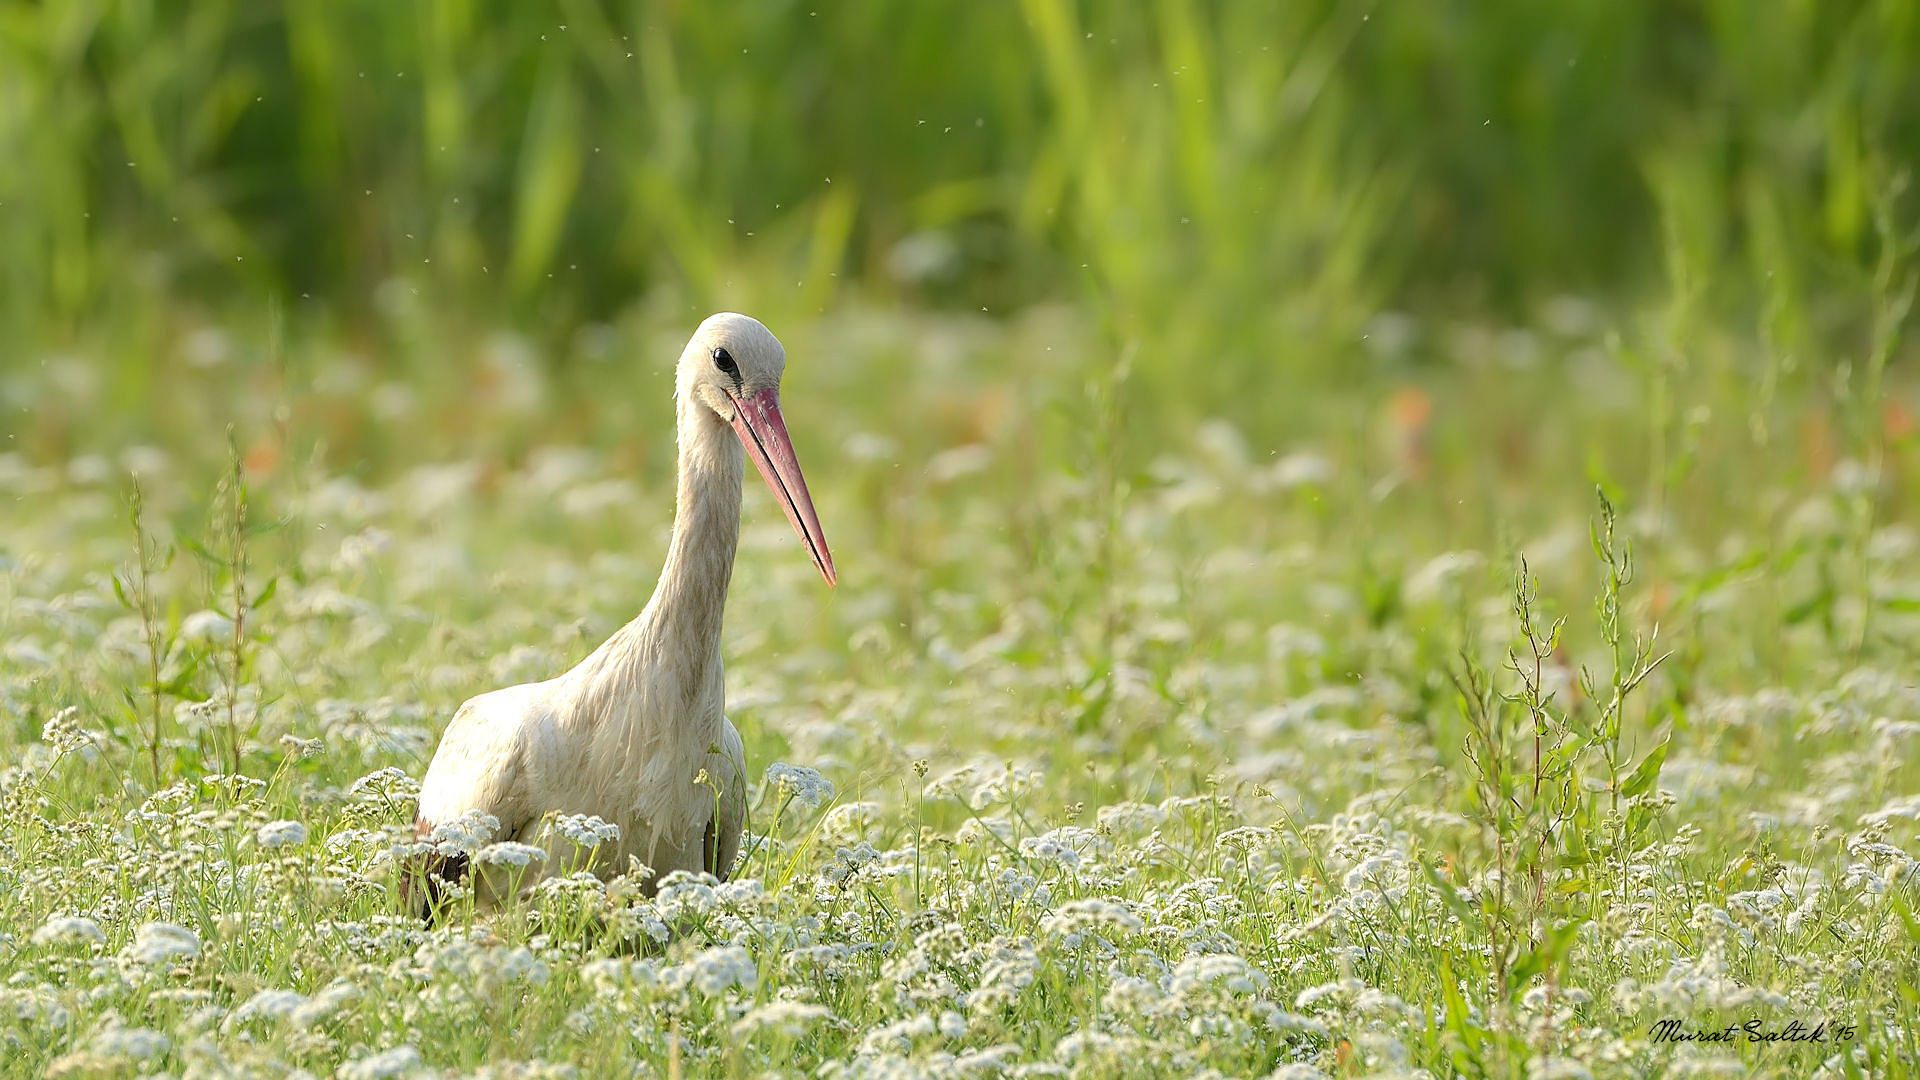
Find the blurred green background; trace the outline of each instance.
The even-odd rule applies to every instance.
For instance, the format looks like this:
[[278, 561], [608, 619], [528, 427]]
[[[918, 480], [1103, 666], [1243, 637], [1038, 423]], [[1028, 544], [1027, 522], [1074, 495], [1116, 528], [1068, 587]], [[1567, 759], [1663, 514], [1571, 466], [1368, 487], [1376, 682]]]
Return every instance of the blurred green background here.
[[1791, 351], [1864, 349], [1901, 229], [1905, 170], [1920, 150], [1920, 14], [1909, 0], [1571, 0], [1020, 3], [375, 2], [371, 0], [4, 0], [0, 6], [0, 340], [8, 368], [71, 352], [104, 360], [125, 411], [138, 415], [181, 339], [203, 323], [227, 327], [247, 354], [285, 365], [287, 339], [344, 342], [388, 369], [463, 371], [472, 334], [508, 326], [533, 338], [540, 367], [563, 372], [630, 318], [681, 328], [719, 306], [753, 311], [777, 327], [857, 304], [1006, 316], [1054, 302], [1081, 314], [1112, 356], [1132, 356], [1149, 411], [1170, 403], [1256, 425], [1271, 422], [1272, 380], [1342, 378], [1383, 311], [1530, 325], [1569, 293], [1622, 312], [1673, 304]]

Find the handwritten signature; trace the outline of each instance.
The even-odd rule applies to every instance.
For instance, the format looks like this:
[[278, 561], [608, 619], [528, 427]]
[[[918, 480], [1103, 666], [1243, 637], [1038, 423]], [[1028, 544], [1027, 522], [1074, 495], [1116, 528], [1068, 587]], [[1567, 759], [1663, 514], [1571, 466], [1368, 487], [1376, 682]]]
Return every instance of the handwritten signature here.
[[1654, 1042], [1751, 1043], [1817, 1043], [1850, 1041], [1856, 1037], [1856, 1025], [1822, 1021], [1810, 1027], [1796, 1020], [1783, 1027], [1769, 1027], [1757, 1019], [1727, 1025], [1723, 1028], [1689, 1028], [1680, 1020], [1668, 1019], [1655, 1023], [1649, 1033]]

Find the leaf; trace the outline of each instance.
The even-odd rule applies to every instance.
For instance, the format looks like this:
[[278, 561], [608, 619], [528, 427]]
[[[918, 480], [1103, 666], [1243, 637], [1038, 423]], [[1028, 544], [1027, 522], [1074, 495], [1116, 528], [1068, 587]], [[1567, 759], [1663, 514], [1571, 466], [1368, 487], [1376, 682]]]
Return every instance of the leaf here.
[[1589, 452], [1586, 464], [1587, 479], [1593, 484], [1604, 515], [1612, 515], [1614, 506], [1625, 502], [1625, 493], [1612, 478], [1608, 476], [1597, 451]]
[[[1439, 983], [1443, 1000], [1446, 1027], [1460, 1042], [1460, 1053], [1476, 1064], [1481, 1061], [1487, 1039], [1485, 1030], [1473, 1022], [1473, 1014], [1458, 986], [1459, 980], [1454, 970], [1452, 953], [1442, 952], [1439, 957], [1441, 970]], [[1471, 952], [1463, 955], [1473, 967]]]
[[[1585, 831], [1578, 821], [1571, 821], [1562, 832], [1562, 853], [1561, 858], [1563, 865], [1570, 867], [1585, 865], [1594, 859], [1586, 842]], [[1569, 895], [1575, 892], [1585, 891], [1589, 885], [1583, 878], [1570, 877], [1560, 882], [1559, 891]]]
[[1578, 932], [1578, 923], [1569, 922], [1565, 925], [1549, 927], [1538, 945], [1520, 953], [1510, 970], [1510, 985], [1517, 995], [1525, 991], [1534, 977], [1547, 974], [1564, 959]]
[[1517, 994], [1527, 989], [1533, 978], [1545, 970], [1548, 958], [1543, 949], [1533, 948], [1519, 951], [1509, 968], [1509, 984]]
[[1920, 945], [1920, 919], [1917, 919], [1911, 906], [1900, 892], [1892, 891], [1887, 894], [1891, 905], [1898, 916], [1908, 936], [1916, 945]]
[[159, 688], [176, 696], [187, 696], [191, 681], [196, 674], [203, 661], [203, 656], [190, 654], [184, 658], [178, 671], [173, 673]]
[[1660, 772], [1671, 743], [1671, 728], [1663, 731], [1659, 741], [1637, 764], [1621, 787], [1621, 794], [1625, 797], [1632, 798], [1651, 790], [1659, 778]]
[[114, 593], [121, 605], [129, 610], [133, 610], [134, 606], [129, 600], [120, 574], [116, 572], [110, 575]]
[[1478, 912], [1460, 897], [1457, 885], [1453, 882], [1443, 878], [1435, 868], [1423, 860], [1418, 863], [1429, 883], [1441, 900], [1464, 925], [1472, 926], [1479, 917]]
[[1685, 591], [1685, 597], [1690, 602], [1736, 579], [1763, 569], [1770, 558], [1777, 554], [1767, 549], [1758, 549], [1740, 558], [1713, 569], [1698, 577]]
[[257, 596], [252, 599], [251, 607], [257, 610], [265, 606], [276, 594], [280, 578], [276, 575], [270, 578]]
[[189, 536], [181, 535], [177, 541], [188, 550], [188, 551], [204, 561], [215, 566], [223, 565], [223, 560], [204, 545]]
[[1085, 732], [1095, 730], [1105, 714], [1113, 696], [1114, 679], [1109, 677], [1102, 680], [1099, 693], [1089, 698], [1083, 698], [1083, 706], [1075, 717], [1073, 723], [1076, 730]]
[[1629, 841], [1637, 840], [1653, 823], [1656, 817], [1655, 811], [1646, 804], [1637, 804], [1630, 809], [1626, 816], [1626, 836]]
[[155, 688], [161, 693], [173, 697], [185, 699], [191, 699], [197, 696], [189, 678], [184, 675], [161, 681]]
[[1787, 609], [1782, 616], [1784, 623], [1791, 626], [1805, 621], [1829, 606], [1834, 598], [1834, 592], [1831, 586], [1824, 585], [1807, 598]]

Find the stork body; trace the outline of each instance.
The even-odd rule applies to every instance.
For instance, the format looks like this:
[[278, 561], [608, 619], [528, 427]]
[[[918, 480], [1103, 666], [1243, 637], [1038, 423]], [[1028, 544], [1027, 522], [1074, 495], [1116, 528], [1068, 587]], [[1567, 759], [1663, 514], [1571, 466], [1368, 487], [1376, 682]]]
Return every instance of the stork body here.
[[[423, 839], [473, 810], [494, 816], [500, 824], [493, 838], [547, 846], [545, 867], [523, 870], [478, 866], [472, 883], [483, 906], [501, 900], [510, 879], [524, 888], [540, 875], [581, 863], [572, 841], [545, 828], [554, 815], [591, 814], [619, 827], [619, 837], [593, 850], [591, 867], [603, 876], [627, 871], [630, 857], [654, 870], [654, 880], [674, 870], [706, 870], [725, 879], [738, 852], [745, 812], [743, 745], [737, 731], [725, 715], [720, 632], [738, 537], [744, 457], [752, 456], [829, 585], [835, 581], [832, 563], [777, 404], [785, 352], [765, 326], [743, 315], [721, 314], [704, 321], [683, 353], [676, 378], [678, 477], [673, 535], [656, 589], [643, 611], [576, 666], [554, 679], [495, 690], [467, 701], [450, 722], [422, 784], [416, 830]], [[430, 856], [426, 876], [411, 875], [408, 902], [427, 915], [442, 883], [460, 879], [465, 860], [444, 855]]]

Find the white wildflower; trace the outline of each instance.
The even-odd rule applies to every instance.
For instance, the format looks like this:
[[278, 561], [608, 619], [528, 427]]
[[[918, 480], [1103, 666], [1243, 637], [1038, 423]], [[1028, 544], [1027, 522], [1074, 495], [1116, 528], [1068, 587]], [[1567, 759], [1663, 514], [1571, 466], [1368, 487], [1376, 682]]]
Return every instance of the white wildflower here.
[[133, 943], [122, 951], [122, 956], [131, 963], [147, 967], [154, 967], [197, 959], [201, 954], [201, 944], [196, 934], [185, 927], [165, 922], [152, 922], [138, 928]]
[[306, 996], [291, 990], [275, 988], [268, 988], [257, 991], [236, 1009], [228, 1018], [228, 1024], [236, 1024], [258, 1019], [277, 1021], [289, 1018], [310, 1001]]
[[1349, 977], [1341, 980], [1320, 984], [1304, 989], [1298, 993], [1295, 999], [1295, 1009], [1305, 1012], [1325, 1000], [1339, 996], [1354, 996], [1364, 991], [1366, 985], [1358, 979]]
[[171, 1046], [171, 1040], [167, 1035], [149, 1028], [120, 1026], [116, 1023], [101, 1030], [90, 1041], [88, 1047], [94, 1057], [117, 1063], [153, 1061], [165, 1055]]
[[1158, 806], [1134, 802], [1124, 802], [1101, 807], [1096, 813], [1096, 822], [1101, 829], [1116, 833], [1144, 833], [1164, 822], [1167, 814]]
[[1161, 1011], [1166, 1005], [1167, 999], [1157, 983], [1151, 980], [1128, 975], [1118, 975], [1113, 978], [1102, 1000], [1103, 1007], [1110, 1012], [1122, 1015], [1149, 1016]]
[[288, 733], [280, 737], [279, 744], [286, 748], [291, 759], [296, 761], [318, 756], [325, 752], [325, 741], [321, 738], [304, 738]]
[[261, 825], [255, 832], [256, 841], [262, 848], [275, 849], [306, 844], [308, 837], [308, 829], [303, 823], [293, 820], [277, 820]]
[[232, 642], [233, 622], [220, 612], [202, 609], [182, 618], [178, 633], [180, 640], [190, 644], [206, 645]]
[[1575, 1059], [1563, 1057], [1543, 1057], [1530, 1062], [1526, 1073], [1535, 1080], [1593, 1080], [1593, 1073], [1587, 1065]]
[[67, 753], [95, 743], [99, 737], [81, 727], [78, 719], [79, 709], [75, 706], [70, 706], [59, 711], [42, 725], [41, 741], [58, 753]]
[[790, 1039], [799, 1039], [818, 1024], [835, 1021], [835, 1016], [831, 1009], [815, 1003], [791, 1001], [774, 1001], [749, 1011], [731, 1026], [735, 1036], [747, 1036], [757, 1031], [772, 1031]]
[[594, 849], [604, 843], [618, 840], [620, 836], [619, 827], [597, 816], [575, 814], [558, 816], [552, 824], [551, 829], [581, 848]]
[[474, 862], [483, 865], [516, 868], [523, 868], [535, 862], [544, 862], [548, 856], [547, 850], [538, 846], [512, 841], [488, 843], [474, 855]]
[[776, 788], [784, 798], [796, 801], [809, 808], [816, 808], [834, 798], [835, 788], [831, 781], [815, 769], [776, 761], [765, 770], [765, 781]]
[[441, 854], [473, 854], [486, 845], [499, 831], [500, 823], [496, 816], [472, 809], [463, 812], [457, 819], [435, 826], [428, 839]]
[[717, 880], [711, 874], [674, 871], [661, 878], [654, 902], [661, 918], [670, 922], [684, 917], [711, 912], [718, 907]]
[[1310, 451], [1292, 453], [1276, 462], [1268, 469], [1268, 483], [1281, 491], [1308, 485], [1325, 485], [1332, 477], [1335, 470], [1327, 458]]
[[1396, 852], [1388, 852], [1366, 858], [1348, 870], [1343, 879], [1343, 887], [1349, 894], [1356, 894], [1366, 891], [1377, 890], [1394, 897], [1405, 889], [1395, 887], [1406, 875], [1406, 860]]
[[1063, 870], [1070, 872], [1078, 870], [1082, 862], [1080, 853], [1057, 839], [1043, 836], [1023, 838], [1018, 847], [1021, 855], [1031, 860], [1053, 864]]
[[[1023, 1070], [1029, 1067], [1015, 1064], [1024, 1051], [1020, 1046], [1010, 1043], [999, 1043], [982, 1049], [966, 1051], [955, 1056], [950, 1064], [951, 1075], [959, 1077], [988, 1076], [1003, 1074], [1013, 1077], [1042, 1074]], [[1049, 1063], [1043, 1063], [1042, 1067], [1048, 1070], [1060, 1068]]]
[[842, 846], [835, 849], [834, 861], [821, 870], [821, 875], [829, 884], [842, 885], [860, 872], [863, 868], [878, 861], [881, 854], [868, 842], [862, 841], [851, 847]]
[[846, 839], [858, 839], [863, 833], [879, 824], [882, 819], [882, 808], [878, 803], [867, 801], [857, 801], [838, 804], [826, 814], [822, 822], [822, 831], [830, 836]]
[[71, 944], [89, 943], [94, 944], [104, 944], [107, 939], [96, 920], [82, 916], [65, 916], [57, 915], [48, 918], [31, 936], [32, 943], [38, 945]]
[[980, 812], [991, 806], [1013, 802], [1020, 796], [1041, 786], [1047, 779], [1040, 770], [1020, 765], [1009, 765], [998, 771], [987, 775], [965, 798], [969, 808]]
[[1418, 603], [1429, 603], [1442, 599], [1464, 579], [1480, 570], [1485, 564], [1485, 557], [1478, 551], [1465, 550], [1442, 553], [1430, 560], [1406, 579], [1405, 592], [1408, 598]]
[[706, 996], [716, 996], [735, 986], [751, 992], [758, 983], [757, 967], [748, 951], [740, 946], [726, 945], [705, 949], [679, 967], [683, 976], [696, 989]]
[[1144, 929], [1144, 922], [1122, 903], [1096, 898], [1090, 898], [1065, 902], [1053, 913], [1042, 919], [1040, 925], [1043, 932], [1063, 935], [1082, 931], [1137, 932]]
[[861, 1054], [872, 1055], [891, 1050], [902, 1053], [911, 1052], [915, 1040], [933, 1035], [937, 1029], [935, 1019], [930, 1015], [923, 1012], [869, 1030], [862, 1039], [860, 1046]]
[[422, 1071], [424, 1064], [419, 1051], [412, 1046], [406, 1044], [340, 1065], [335, 1074], [338, 1080], [392, 1080]]
[[360, 989], [343, 978], [329, 983], [308, 1000], [294, 1007], [287, 1018], [298, 1028], [308, 1028], [325, 1020], [359, 996]]
[[1840, 886], [1843, 891], [1863, 890], [1869, 894], [1877, 896], [1886, 893], [1888, 888], [1887, 880], [1872, 866], [1862, 861], [1848, 865]]
[[1072, 1033], [1058, 1040], [1052, 1053], [1056, 1060], [1069, 1063], [1090, 1062], [1109, 1062], [1120, 1065], [1137, 1052], [1137, 1040], [1124, 1036], [1118, 1037], [1092, 1028]]
[[349, 787], [349, 795], [360, 801], [380, 800], [391, 801], [417, 798], [420, 789], [419, 782], [397, 767], [387, 766], [356, 779]]
[[1268, 985], [1266, 976], [1240, 957], [1229, 954], [1205, 954], [1186, 958], [1177, 965], [1172, 977], [1171, 990], [1175, 997], [1189, 999], [1199, 993], [1217, 988], [1238, 995], [1258, 994]]
[[1215, 841], [1215, 846], [1223, 850], [1234, 852], [1243, 856], [1254, 850], [1270, 846], [1273, 839], [1273, 830], [1269, 828], [1249, 825], [1234, 828], [1220, 834]]
[[[577, 898], [593, 898], [594, 907], [606, 896], [606, 883], [590, 870], [580, 870], [568, 874], [548, 877], [541, 881], [538, 886], [541, 896], [556, 898], [570, 897]], [[582, 901], [575, 899], [576, 905]]]

